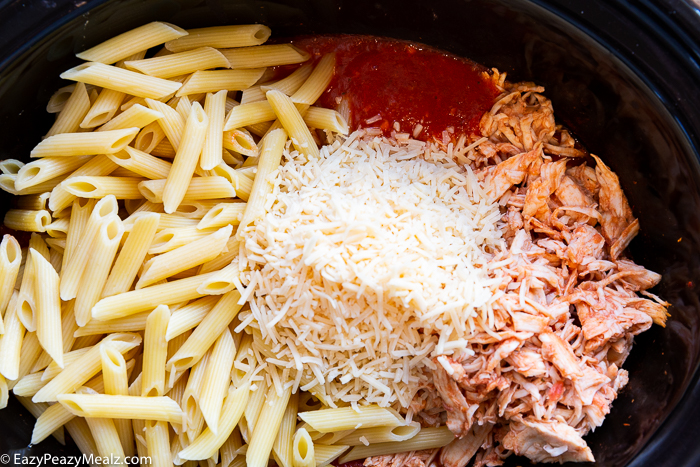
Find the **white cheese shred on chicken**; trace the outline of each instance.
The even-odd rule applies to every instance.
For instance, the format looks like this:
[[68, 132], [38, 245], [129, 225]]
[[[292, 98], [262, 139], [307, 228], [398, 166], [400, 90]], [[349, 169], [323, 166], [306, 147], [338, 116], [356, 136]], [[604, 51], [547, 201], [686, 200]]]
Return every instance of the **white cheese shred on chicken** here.
[[313, 391], [332, 407], [338, 402], [408, 407], [419, 387], [435, 364], [430, 358], [467, 350], [468, 336], [478, 332], [493, 332], [493, 304], [501, 279], [490, 277], [487, 262], [506, 247], [497, 223], [501, 218], [499, 207], [467, 166], [457, 165], [447, 154], [437, 158], [433, 148], [418, 140], [371, 137], [361, 130], [322, 148], [320, 159], [309, 159], [288, 147], [280, 169], [273, 174], [274, 191], [267, 203], [266, 216], [245, 230], [241, 254], [242, 283], [248, 287], [250, 311], [241, 313], [240, 321], [250, 323], [256, 350], [267, 359], [268, 367], [287, 375], [286, 385]]

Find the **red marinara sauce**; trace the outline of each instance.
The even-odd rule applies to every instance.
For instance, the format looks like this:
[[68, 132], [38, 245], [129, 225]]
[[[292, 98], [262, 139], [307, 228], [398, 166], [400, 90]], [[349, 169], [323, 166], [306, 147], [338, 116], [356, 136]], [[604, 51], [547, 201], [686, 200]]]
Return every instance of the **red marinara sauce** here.
[[420, 44], [372, 36], [332, 35], [303, 37], [292, 40], [294, 45], [309, 52], [316, 58], [331, 52], [336, 52], [336, 66], [334, 76], [326, 92], [322, 95], [317, 104], [323, 107], [337, 109], [342, 100], [346, 99], [349, 106], [351, 131], [363, 127], [380, 127], [387, 136], [397, 121], [400, 125], [400, 131], [412, 133], [417, 123], [423, 126], [417, 139], [428, 140], [434, 137], [442, 141], [443, 131], [453, 130], [454, 135], [477, 133], [481, 116], [491, 108], [499, 92], [486, 74], [490, 71], [478, 64]]

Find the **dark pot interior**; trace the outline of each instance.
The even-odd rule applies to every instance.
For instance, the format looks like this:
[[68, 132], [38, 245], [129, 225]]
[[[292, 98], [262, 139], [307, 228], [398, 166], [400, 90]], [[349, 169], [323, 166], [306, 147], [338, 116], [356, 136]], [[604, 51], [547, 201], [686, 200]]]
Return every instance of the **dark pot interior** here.
[[[59, 73], [78, 63], [74, 53], [151, 20], [169, 21], [185, 28], [258, 22], [271, 26], [274, 38], [313, 33], [352, 33], [381, 35], [427, 43], [509, 73], [510, 80], [531, 80], [545, 86], [559, 120], [570, 127], [587, 149], [601, 156], [619, 176], [643, 231], [630, 245], [634, 260], [665, 276], [655, 292], [673, 304], [667, 329], [655, 328], [639, 337], [626, 366], [630, 373], [630, 383], [615, 403], [603, 426], [586, 438], [600, 466], [700, 465], [700, 448], [696, 440], [700, 431], [700, 393], [695, 372], [700, 354], [698, 285], [700, 278], [700, 172], [698, 165], [700, 121], [700, 95], [695, 84], [700, 82], [700, 30], [689, 3], [668, 1], [656, 4], [649, 2], [558, 1], [458, 0], [425, 1], [415, 0], [281, 0], [277, 1], [207, 0], [120, 0], [79, 2], [63, 1], [0, 1], [0, 130], [0, 157], [25, 159], [52, 121], [44, 106], [54, 90], [60, 86]], [[12, 397], [8, 409], [0, 411], [0, 453], [11, 453], [27, 448], [34, 420]], [[51, 438], [23, 453], [77, 453], [75, 446], [62, 447]], [[527, 459], [510, 458], [506, 465], [527, 465]], [[4, 193], [1, 201], [4, 212], [10, 206], [10, 197]]]

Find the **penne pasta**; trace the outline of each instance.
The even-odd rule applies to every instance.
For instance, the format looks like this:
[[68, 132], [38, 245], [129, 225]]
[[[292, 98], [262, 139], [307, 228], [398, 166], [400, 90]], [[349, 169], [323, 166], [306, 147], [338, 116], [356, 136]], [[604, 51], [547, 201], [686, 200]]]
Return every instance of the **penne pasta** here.
[[[31, 255], [27, 252], [27, 257], [19, 290], [18, 301], [16, 305], [18, 317], [27, 330], [31, 332], [36, 331], [36, 290], [35, 286], [36, 282], [36, 272], [33, 259]], [[29, 243], [29, 249], [33, 249], [39, 252], [46, 260], [50, 260], [50, 255], [49, 250], [42, 237], [37, 234], [32, 234]]]
[[30, 153], [30, 157], [35, 158], [53, 156], [78, 156], [98, 154], [111, 154], [122, 150], [134, 139], [139, 130], [138, 128], [129, 128], [127, 129], [98, 132], [70, 133], [56, 135], [45, 139], [36, 146]]
[[[214, 342], [233, 319], [243, 305], [237, 305], [241, 295], [236, 291], [232, 291], [224, 294], [211, 311], [196, 328], [192, 334], [185, 343], [167, 363], [169, 371], [181, 371], [185, 369], [190, 368], [199, 361], [207, 350]], [[182, 279], [185, 281], [190, 279]]]
[[319, 157], [319, 150], [301, 114], [289, 97], [278, 91], [272, 90], [267, 93], [268, 100], [281, 124], [288, 134], [295, 148], [301, 153], [311, 157]]
[[137, 290], [181, 272], [199, 265], [212, 259], [219, 255], [225, 246], [232, 232], [232, 225], [220, 229], [214, 233], [187, 245], [158, 256], [145, 263], [141, 276], [135, 287]]
[[261, 91], [265, 93], [270, 90], [277, 90], [289, 96], [293, 95], [309, 77], [314, 67], [311, 63], [304, 65], [297, 69], [285, 78], [276, 82], [267, 84], [261, 85]]
[[182, 397], [181, 406], [184, 412], [185, 428], [189, 442], [191, 442], [201, 433], [204, 423], [204, 419], [201, 411], [199, 408], [199, 401], [207, 365], [211, 354], [211, 350], [204, 354], [200, 360], [190, 370], [185, 390]]
[[[119, 465], [124, 457], [124, 453], [114, 421], [109, 418], [98, 418], [88, 417], [86, 420], [94, 439], [99, 454], [104, 458], [114, 458], [115, 462], [108, 465]], [[97, 395], [97, 392], [87, 387], [81, 387], [75, 393], [85, 395]]]
[[[67, 176], [60, 176], [34, 186], [20, 190], [15, 190], [15, 181], [18, 175], [2, 174], [0, 176], [0, 189], [12, 194], [21, 196], [24, 195], [29, 195], [47, 192], [52, 190], [56, 186], [64, 180]], [[60, 217], [60, 215], [56, 215], [53, 217]]]
[[397, 442], [391, 442], [356, 446], [339, 459], [339, 463], [346, 463], [354, 460], [403, 452], [415, 451], [439, 448], [445, 446], [455, 439], [454, 434], [445, 426], [434, 428], [422, 428], [419, 433], [408, 440]]
[[100, 127], [95, 131], [100, 132], [134, 128], [143, 128], [159, 119], [163, 118], [163, 114], [159, 112], [138, 104], [132, 106], [127, 110], [123, 112]]
[[3, 174], [12, 174], [16, 175], [19, 171], [25, 164], [24, 162], [14, 159], [7, 159], [0, 161], [0, 172]]
[[222, 203], [213, 207], [200, 221], [197, 225], [197, 229], [218, 228], [226, 226], [238, 225], [241, 221], [247, 206], [247, 203]]
[[261, 154], [258, 164], [258, 171], [252, 187], [250, 196], [244, 213], [237, 231], [237, 237], [240, 239], [244, 230], [251, 224], [258, 220], [264, 213], [266, 199], [268, 195], [272, 193], [273, 186], [269, 178], [270, 174], [278, 170], [287, 137], [287, 133], [282, 128], [271, 132], [264, 139], [264, 148]]
[[[236, 196], [236, 191], [232, 185], [226, 178], [219, 176], [209, 176], [207, 177], [195, 177], [190, 180], [188, 185], [185, 185], [185, 191], [181, 202], [223, 198], [231, 198]], [[139, 183], [139, 189], [142, 195], [149, 201], [153, 203], [162, 203], [168, 181], [161, 179], [144, 181]]]
[[[71, 437], [82, 453], [95, 457], [99, 455], [97, 449], [96, 445], [89, 428], [83, 418], [73, 418], [64, 425]], [[96, 464], [95, 464], [90, 467], [96, 467]]]
[[393, 427], [385, 427], [361, 428], [346, 436], [337, 442], [344, 445], [353, 446], [390, 442], [396, 442], [405, 441], [412, 438], [419, 433], [421, 427], [416, 421], [408, 425]]
[[90, 320], [92, 307], [99, 301], [124, 232], [123, 222], [117, 216], [113, 216], [102, 223], [92, 244], [90, 258], [80, 282], [76, 297], [74, 313], [78, 326], [85, 326]]
[[[32, 433], [31, 444], [38, 444], [60, 428], [75, 418], [75, 415], [68, 411], [60, 404], [55, 404], [48, 407], [37, 419]], [[74, 438], [77, 445], [78, 443]]]
[[21, 168], [15, 180], [15, 189], [20, 190], [32, 187], [62, 175], [73, 171], [84, 164], [90, 159], [88, 155], [81, 157], [47, 157], [27, 164]]
[[137, 136], [134, 143], [134, 147], [139, 150], [150, 154], [161, 141], [165, 138], [165, 134], [158, 120], [144, 127]]
[[136, 53], [181, 37], [188, 34], [186, 31], [174, 25], [163, 22], [152, 22], [116, 36], [76, 55], [80, 59], [108, 64], [115, 63]]
[[270, 29], [266, 26], [257, 24], [251, 25], [241, 25], [212, 27], [188, 30], [189, 35], [176, 39], [170, 41], [165, 44], [165, 48], [170, 51], [175, 53], [193, 49], [200, 47], [215, 47], [219, 48], [242, 47], [259, 45], [267, 41], [271, 33]]
[[142, 199], [143, 197], [139, 189], [139, 184], [142, 178], [107, 176], [82, 176], [78, 177], [73, 177], [63, 182], [61, 187], [69, 193], [77, 197], [98, 199], [103, 198], [109, 195], [113, 196], [117, 199]]
[[211, 230], [198, 230], [195, 225], [190, 227], [174, 228], [168, 228], [161, 231], [156, 234], [148, 251], [149, 254], [156, 254], [163, 253], [187, 244], [192, 241], [202, 238], [214, 232]]
[[67, 133], [74, 133], [78, 131], [81, 123], [91, 107], [90, 99], [84, 83], [77, 83], [71, 95], [58, 115], [54, 123], [45, 136], [49, 137], [60, 134]]
[[325, 467], [338, 458], [351, 447], [350, 446], [344, 445], [330, 445], [314, 444], [314, 451], [316, 467]]
[[205, 70], [215, 68], [230, 68], [228, 61], [217, 49], [210, 47], [203, 47], [187, 51], [148, 59], [132, 61], [126, 61], [125, 66], [129, 69], [137, 71], [147, 75], [162, 78], [170, 78], [195, 72], [199, 70]]
[[255, 429], [252, 435], [246, 455], [246, 462], [249, 467], [263, 467], [267, 466], [278, 433], [291, 395], [292, 387], [284, 389], [280, 396], [273, 386], [267, 393], [266, 401], [258, 418], [255, 424]]
[[217, 295], [224, 294], [234, 289], [236, 280], [238, 280], [240, 273], [239, 265], [232, 261], [231, 264], [218, 271], [212, 273], [209, 278], [202, 282], [198, 289], [198, 292], [210, 295]]
[[198, 162], [204, 141], [208, 124], [208, 118], [199, 104], [195, 103], [185, 125], [181, 144], [178, 148], [172, 167], [166, 179], [162, 195], [165, 213], [173, 213], [184, 198]]
[[47, 203], [50, 196], [50, 192], [46, 192], [44, 193], [31, 195], [19, 196], [13, 199], [13, 206], [20, 209], [39, 210], [47, 209]]
[[[100, 347], [102, 370], [103, 378], [105, 389], [105, 394], [112, 395], [128, 395], [128, 384], [127, 365], [122, 354], [112, 347], [108, 345]], [[130, 457], [135, 455], [133, 432], [130, 421], [121, 419], [114, 422], [125, 456]], [[61, 404], [54, 405], [61, 407], [65, 410]]]
[[51, 216], [49, 211], [43, 210], [36, 211], [32, 210], [26, 210], [12, 209], [7, 211], [4, 218], [4, 223], [8, 228], [19, 231], [40, 232], [45, 232], [47, 227], [51, 222]]
[[171, 305], [204, 296], [196, 290], [202, 282], [209, 278], [211, 274], [205, 274], [157, 285], [104, 298], [95, 305], [92, 310], [93, 319], [104, 321], [128, 316], [154, 308], [159, 305]]
[[343, 135], [347, 135], [349, 131], [349, 127], [347, 122], [340, 113], [334, 110], [317, 107], [309, 107], [309, 108], [303, 118], [308, 127], [318, 129], [331, 131]]
[[[54, 378], [64, 369], [55, 362], [56, 361], [52, 361], [46, 368], [41, 375], [41, 380], [45, 382], [51, 381]], [[88, 352], [92, 346], [66, 352], [63, 356], [64, 362], [64, 366], [69, 365], [74, 362]]]
[[294, 64], [304, 62], [310, 58], [310, 54], [290, 44], [276, 44], [251, 47], [229, 48], [221, 50], [233, 69], [246, 69], [277, 66]]
[[219, 299], [217, 296], [206, 296], [188, 304], [177, 310], [173, 313], [169, 322], [165, 340], [169, 341], [198, 325], [211, 310]]
[[[35, 402], [49, 402], [56, 401], [59, 394], [65, 394], [73, 391], [83, 385], [100, 371], [101, 367], [101, 358], [99, 350], [99, 346], [96, 345], [71, 364], [66, 366], [62, 371], [37, 393], [31, 398]], [[116, 348], [119, 352], [124, 353], [140, 345], [141, 343], [141, 338], [138, 334], [122, 333], [120, 334], [112, 334], [106, 337], [101, 341], [103, 344], [108, 343]]]
[[190, 201], [182, 202], [174, 214], [183, 217], [194, 219], [200, 219], [213, 207], [223, 202], [221, 199], [211, 199], [213, 200]]
[[[236, 196], [247, 202], [253, 186], [253, 180], [244, 174], [240, 169], [236, 170], [221, 162], [212, 172], [216, 175], [226, 178], [236, 191]], [[257, 167], [251, 167], [256, 170], [257, 170]]]
[[106, 334], [117, 332], [132, 332], [145, 330], [148, 312], [144, 312], [122, 318], [105, 321], [90, 320], [86, 325], [75, 330], [74, 336], [77, 337]]
[[87, 62], [64, 72], [59, 76], [63, 79], [76, 81], [114, 90], [138, 97], [158, 99], [169, 95], [181, 88], [182, 84], [177, 82], [148, 76], [113, 66], [95, 62]]
[[320, 410], [308, 412], [300, 412], [299, 416], [303, 421], [307, 423], [315, 430], [321, 433], [326, 433], [344, 430], [363, 428], [370, 428], [379, 426], [394, 427], [405, 424], [400, 415], [393, 409], [380, 407], [376, 405], [361, 406], [359, 413], [350, 407]]
[[181, 138], [184, 131], [185, 123], [186, 119], [181, 116], [175, 109], [164, 103], [150, 99], [146, 99], [147, 106], [152, 109], [160, 112], [165, 116], [158, 121], [165, 135], [175, 151], [179, 148]]
[[127, 146], [124, 150], [107, 156], [116, 164], [148, 179], [165, 179], [170, 171], [172, 164], [168, 162], [153, 156], [137, 149]]
[[161, 396], [165, 394], [165, 365], [167, 356], [168, 346], [165, 335], [170, 317], [170, 312], [167, 305], [159, 305], [149, 315], [147, 319], [144, 340], [144, 348], [142, 378], [142, 389], [141, 394], [144, 397]]
[[178, 424], [182, 423], [182, 412], [180, 408], [173, 400], [166, 396], [153, 397], [95, 394], [64, 394], [58, 395], [58, 401], [71, 412], [80, 417], [93, 417], [123, 419], [132, 419], [162, 421]]
[[292, 446], [292, 467], [316, 467], [314, 444], [306, 429], [300, 428], [294, 435]]
[[219, 70], [209, 71], [195, 71], [181, 86], [175, 95], [179, 97], [193, 94], [217, 92], [223, 90], [230, 91], [234, 91], [246, 89], [255, 84], [260, 78], [264, 72], [264, 68], [248, 67], [252, 69]]
[[250, 133], [244, 129], [236, 129], [224, 133], [223, 144], [224, 148], [249, 157], [257, 157], [259, 153], [259, 149]]
[[172, 106], [174, 101], [176, 102], [175, 109], [181, 117], [182, 117], [183, 121], [187, 121], [192, 109], [192, 103], [186, 95], [182, 97], [176, 97], [167, 103]]
[[82, 199], [78, 198], [72, 204], [69, 226], [67, 233], [66, 242], [60, 275], [63, 278], [68, 260], [72, 255], [79, 241], [84, 228], [86, 226], [96, 202], [93, 200]]
[[225, 328], [214, 344], [204, 375], [198, 402], [205, 422], [214, 435], [218, 434], [221, 412], [227, 389], [230, 384], [230, 376], [235, 355], [235, 345], [229, 329]]
[[228, 113], [223, 130], [228, 131], [239, 128], [271, 121], [275, 119], [276, 115], [270, 103], [266, 100], [263, 101], [239, 105], [235, 107]]
[[203, 170], [211, 170], [220, 163], [222, 162], [222, 136], [225, 114], [226, 96], [227, 92], [224, 89], [214, 94], [210, 93], [206, 95], [204, 110], [209, 120], [204, 144], [201, 157], [200, 166]]
[[221, 422], [218, 426], [218, 433], [214, 434], [208, 426], [187, 448], [179, 452], [178, 456], [182, 459], [189, 460], [200, 460], [212, 457], [230, 436], [243, 414], [249, 398], [249, 383], [246, 383], [236, 389], [233, 385], [230, 385], [221, 413]]
[[240, 242], [234, 235], [227, 242], [225, 249], [226, 252], [221, 254], [216, 258], [202, 265], [199, 270], [199, 274], [202, 274], [206, 272], [212, 272], [220, 270], [230, 264], [239, 254]]
[[74, 90], [77, 84], [72, 84], [58, 89], [50, 98], [47, 104], [46, 111], [49, 113], [59, 113], [64, 107], [67, 101], [70, 97]]
[[14, 291], [9, 302], [7, 310], [4, 317], [5, 332], [0, 340], [0, 374], [7, 380], [17, 380], [19, 376], [20, 360], [20, 352], [25, 332], [25, 328], [19, 319], [16, 309], [16, 305], [18, 300], [18, 293]]
[[[107, 155], [98, 155], [91, 158], [83, 165], [68, 176], [66, 180], [72, 177], [83, 176], [107, 176], [119, 167], [109, 159]], [[49, 199], [49, 207], [54, 213], [53, 217], [57, 217], [56, 212], [65, 209], [70, 206], [77, 197], [69, 193], [59, 184], [51, 192]]]
[[291, 395], [285, 409], [280, 425], [272, 447], [272, 454], [279, 467], [292, 467], [293, 439], [296, 427], [298, 407], [299, 394], [296, 393]]
[[[12, 296], [15, 283], [16, 283], [22, 258], [22, 252], [19, 244], [15, 238], [11, 235], [5, 233], [0, 244], [0, 316], [5, 315], [9, 303]], [[0, 326], [4, 330], [2, 323], [0, 319]]]
[[55, 220], [50, 224], [46, 226], [46, 232], [50, 237], [59, 238], [66, 238], [70, 222], [70, 218], [61, 218]]
[[156, 421], [150, 420], [145, 423], [145, 437], [147, 449], [151, 460], [151, 464], [155, 467], [170, 467], [173, 465], [170, 454], [170, 446], [168, 424], [164, 421]]
[[335, 54], [331, 53], [323, 56], [312, 72], [309, 77], [299, 89], [291, 96], [291, 100], [297, 104], [313, 105], [327, 88], [333, 76], [335, 65]]
[[59, 293], [59, 277], [52, 265], [39, 253], [31, 247], [29, 251], [35, 273], [36, 321], [36, 334], [40, 344], [49, 356], [56, 362], [59, 367], [63, 368], [63, 345], [61, 325], [61, 303]]

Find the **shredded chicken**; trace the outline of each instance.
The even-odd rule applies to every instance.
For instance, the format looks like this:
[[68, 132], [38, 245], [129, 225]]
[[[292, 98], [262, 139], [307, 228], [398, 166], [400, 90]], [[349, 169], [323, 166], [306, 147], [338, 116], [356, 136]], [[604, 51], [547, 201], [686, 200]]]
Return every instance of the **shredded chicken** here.
[[[669, 304], [644, 291], [660, 282], [661, 276], [625, 258], [625, 250], [639, 230], [639, 220], [635, 219], [616, 175], [595, 155], [593, 168], [581, 157], [587, 155], [564, 128], [555, 124], [551, 101], [541, 95], [544, 89], [531, 83], [510, 84], [495, 69], [492, 79], [503, 92], [491, 110], [481, 118], [481, 135], [474, 135], [469, 141], [483, 140], [471, 148], [462, 140], [451, 150], [456, 160], [471, 167], [502, 207], [501, 225], [509, 250], [494, 254], [490, 267], [494, 278], [502, 279], [494, 289], [497, 298], [494, 308], [495, 332], [477, 328], [469, 340], [469, 350], [437, 360], [431, 383], [419, 392], [412, 412], [425, 425], [446, 424], [457, 438], [435, 457], [434, 464], [454, 467], [499, 465], [512, 453], [528, 457], [535, 462], [593, 462], [593, 455], [582, 437], [601, 425], [618, 393], [628, 382], [627, 372], [621, 368], [633, 344], [633, 337], [654, 324], [665, 326]], [[364, 465], [395, 467], [420, 465], [413, 452], [370, 459]]]

